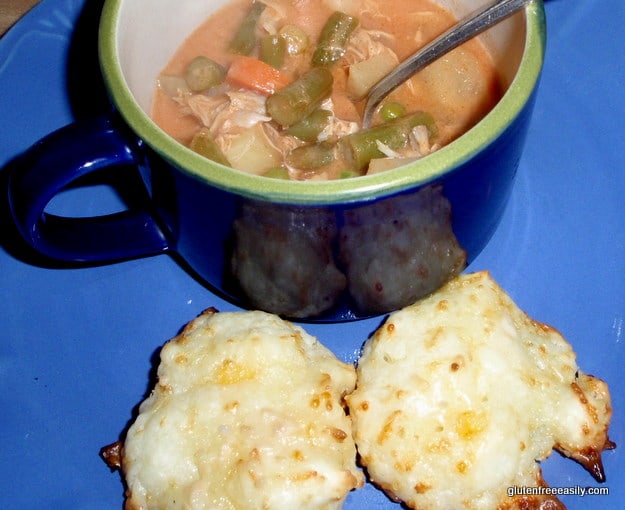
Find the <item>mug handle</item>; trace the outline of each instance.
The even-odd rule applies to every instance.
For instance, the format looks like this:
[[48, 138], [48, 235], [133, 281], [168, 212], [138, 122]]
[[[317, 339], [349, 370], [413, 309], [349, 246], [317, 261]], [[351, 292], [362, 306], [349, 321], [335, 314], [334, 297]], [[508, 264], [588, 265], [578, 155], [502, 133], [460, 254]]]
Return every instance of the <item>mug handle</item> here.
[[79, 178], [99, 170], [128, 171], [129, 166], [137, 167], [144, 163], [142, 143], [115, 115], [111, 114], [73, 123], [58, 130], [43, 138], [29, 149], [20, 163], [9, 176], [8, 200], [17, 228], [28, 244], [37, 251], [49, 257], [61, 260], [77, 262], [105, 262], [133, 258], [161, 253], [170, 250], [170, 240], [150, 210], [131, 210], [100, 216], [86, 217], [64, 217], [46, 213], [45, 208], [55, 195]]

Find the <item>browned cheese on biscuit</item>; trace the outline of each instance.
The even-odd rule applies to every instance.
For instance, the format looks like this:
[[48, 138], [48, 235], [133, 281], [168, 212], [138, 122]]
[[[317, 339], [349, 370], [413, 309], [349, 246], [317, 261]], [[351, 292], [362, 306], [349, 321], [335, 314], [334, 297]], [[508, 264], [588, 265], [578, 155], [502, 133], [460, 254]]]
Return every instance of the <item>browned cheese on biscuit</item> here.
[[141, 404], [138, 416], [130, 428], [121, 450], [121, 466], [127, 485], [127, 510], [165, 509], [340, 509], [348, 491], [363, 485], [363, 476], [357, 465], [350, 420], [345, 411], [343, 397], [355, 387], [355, 368], [342, 362], [303, 329], [264, 312], [237, 312], [219, 313], [209, 310], [187, 325], [181, 334], [166, 344], [161, 351], [157, 383], [150, 396]]
[[555, 496], [507, 496], [508, 488], [545, 486], [538, 461], [548, 458], [554, 448], [584, 465], [599, 480], [604, 479], [600, 453], [614, 446], [608, 439], [608, 428], [612, 413], [608, 388], [604, 382], [579, 370], [574, 351], [557, 330], [529, 318], [494, 281], [486, 271], [459, 276], [427, 298], [391, 315], [365, 345], [357, 370], [357, 389], [347, 397], [358, 451], [372, 481], [394, 499], [402, 501], [411, 508], [422, 510], [436, 509], [564, 508]]

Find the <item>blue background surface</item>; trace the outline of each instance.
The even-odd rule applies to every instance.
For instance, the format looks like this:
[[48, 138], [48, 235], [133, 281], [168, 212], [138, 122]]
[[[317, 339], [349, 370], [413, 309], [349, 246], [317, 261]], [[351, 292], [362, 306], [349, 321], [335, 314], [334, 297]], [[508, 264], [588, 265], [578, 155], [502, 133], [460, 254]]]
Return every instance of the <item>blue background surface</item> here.
[[[605, 379], [611, 388], [614, 408], [611, 437], [620, 447], [603, 455], [610, 496], [562, 497], [569, 509], [621, 509], [625, 496], [624, 386], [621, 382], [625, 357], [625, 128], [625, 37], [625, 3], [620, 0], [551, 0], [547, 1], [548, 48], [534, 116], [511, 200], [491, 242], [467, 270], [488, 269], [518, 304], [534, 318], [558, 328], [575, 348], [581, 369]], [[159, 347], [206, 307], [235, 310], [192, 278], [173, 258], [165, 255], [99, 267], [77, 268], [46, 262], [29, 253], [16, 237], [7, 215], [6, 198], [0, 197], [0, 509], [122, 509], [123, 488], [118, 474], [110, 472], [98, 455], [100, 447], [116, 440], [147, 390]], [[0, 185], [5, 186], [8, 171], [22, 152], [42, 136], [78, 118], [89, 116], [106, 108], [97, 69], [96, 34], [101, 0], [44, 0], [0, 40]], [[384, 319], [380, 317], [346, 324], [308, 324], [304, 326], [345, 361], [356, 361], [361, 344]], [[69, 215], [76, 204], [89, 215], [118, 209], [118, 193], [106, 187], [66, 191], [51, 204], [53, 211]], [[542, 466], [545, 480], [553, 487], [598, 485], [579, 465], [555, 453]], [[370, 485], [349, 495], [346, 509], [393, 509], [399, 507]]]

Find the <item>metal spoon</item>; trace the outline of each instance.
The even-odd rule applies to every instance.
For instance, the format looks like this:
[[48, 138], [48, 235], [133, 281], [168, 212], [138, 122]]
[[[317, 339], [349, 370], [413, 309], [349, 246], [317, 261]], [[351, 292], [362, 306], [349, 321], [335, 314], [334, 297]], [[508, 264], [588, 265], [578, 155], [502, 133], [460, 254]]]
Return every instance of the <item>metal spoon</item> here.
[[379, 103], [393, 90], [416, 73], [443, 55], [514, 13], [525, 5], [534, 0], [494, 0], [486, 6], [475, 11], [464, 18], [404, 61], [390, 73], [374, 85], [368, 94], [363, 117], [363, 128], [369, 127], [374, 112]]

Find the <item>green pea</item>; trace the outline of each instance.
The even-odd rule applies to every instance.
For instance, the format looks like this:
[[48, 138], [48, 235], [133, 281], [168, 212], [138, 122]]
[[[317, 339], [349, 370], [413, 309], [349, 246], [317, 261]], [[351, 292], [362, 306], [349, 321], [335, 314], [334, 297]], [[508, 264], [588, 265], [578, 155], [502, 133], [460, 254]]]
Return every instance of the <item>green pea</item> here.
[[279, 30], [278, 35], [286, 41], [287, 52], [291, 55], [295, 55], [303, 53], [309, 47], [309, 40], [308, 36], [304, 31], [304, 30], [297, 26], [292, 24], [286, 24]]
[[404, 106], [400, 103], [396, 102], [387, 102], [382, 105], [379, 111], [380, 117], [385, 121], [389, 121], [403, 116], [406, 114], [406, 110]]

